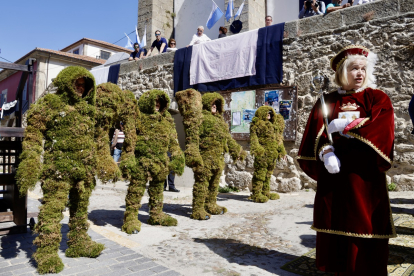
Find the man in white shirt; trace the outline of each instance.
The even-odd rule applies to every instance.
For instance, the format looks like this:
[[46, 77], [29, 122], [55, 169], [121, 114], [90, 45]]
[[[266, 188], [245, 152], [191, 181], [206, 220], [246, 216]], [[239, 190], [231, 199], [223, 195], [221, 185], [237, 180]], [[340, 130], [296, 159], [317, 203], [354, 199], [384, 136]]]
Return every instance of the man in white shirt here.
[[197, 34], [193, 35], [193, 37], [190, 43], [187, 47], [190, 46], [197, 44], [203, 43], [204, 42], [212, 40], [206, 35], [202, 33], [204, 32], [204, 26], [199, 26], [197, 29]]

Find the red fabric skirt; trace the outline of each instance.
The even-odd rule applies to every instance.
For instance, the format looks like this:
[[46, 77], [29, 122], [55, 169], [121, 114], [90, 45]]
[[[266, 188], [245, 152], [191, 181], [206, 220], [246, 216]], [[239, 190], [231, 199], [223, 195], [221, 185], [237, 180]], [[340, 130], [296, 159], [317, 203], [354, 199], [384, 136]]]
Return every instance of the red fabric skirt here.
[[388, 244], [389, 239], [361, 238], [317, 232], [316, 249], [316, 265], [319, 270], [327, 272], [336, 272], [338, 276], [387, 276], [387, 267], [389, 251]]

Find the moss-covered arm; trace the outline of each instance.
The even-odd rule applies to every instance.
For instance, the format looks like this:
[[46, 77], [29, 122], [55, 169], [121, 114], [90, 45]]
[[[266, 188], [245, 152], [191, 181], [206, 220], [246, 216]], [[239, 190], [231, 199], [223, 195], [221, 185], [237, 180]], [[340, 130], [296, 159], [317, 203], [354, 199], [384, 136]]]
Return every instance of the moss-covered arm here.
[[255, 156], [259, 156], [263, 155], [265, 151], [263, 147], [260, 145], [259, 140], [257, 134], [257, 128], [256, 124], [258, 120], [258, 118], [256, 117], [254, 117], [250, 126], [250, 144], [251, 154]]
[[279, 160], [285, 156], [286, 156], [287, 153], [286, 153], [283, 141], [284, 140], [283, 135], [285, 126], [285, 122], [283, 116], [279, 114], [278, 113], [275, 117], [274, 125], [277, 132], [278, 152], [278, 160]]
[[243, 150], [242, 146], [237, 143], [232, 137], [230, 133], [228, 133], [227, 142], [229, 153], [234, 161], [234, 162], [239, 159], [243, 161], [246, 157], [247, 155], [246, 151]]
[[186, 137], [186, 144], [185, 155], [186, 165], [192, 168], [200, 166], [203, 166], [203, 161], [199, 151], [200, 127], [203, 120], [202, 109], [202, 99], [201, 94], [197, 91], [193, 89], [189, 89], [176, 93], [175, 97], [177, 101], [181, 115], [183, 116], [183, 123], [185, 131]]
[[171, 160], [169, 163], [169, 169], [170, 171], [174, 171], [174, 173], [178, 175], [182, 175], [184, 171], [185, 163], [185, 159], [184, 154], [181, 149], [179, 145], [177, 133], [175, 127], [174, 123], [172, 126], [172, 130], [170, 135], [170, 139], [169, 148], [168, 150], [171, 154]]
[[123, 149], [120, 161], [120, 168], [123, 176], [127, 179], [131, 179], [132, 171], [137, 168], [135, 154], [135, 148], [137, 141], [137, 130], [141, 129], [141, 116], [137, 102], [134, 95], [131, 91], [127, 90], [123, 93], [124, 99], [124, 103], [118, 111], [119, 116], [119, 120], [123, 122], [124, 126], [124, 131], [125, 139], [123, 145]]
[[28, 112], [27, 120], [28, 126], [25, 130], [25, 137], [22, 144], [22, 153], [20, 156], [21, 161], [17, 170], [16, 178], [20, 193], [23, 195], [27, 194], [27, 191], [34, 188], [36, 183], [41, 176], [42, 170], [42, 165], [41, 158], [43, 150], [43, 146], [42, 145], [44, 136], [43, 134], [46, 129], [46, 124], [51, 112], [46, 101], [42, 99], [35, 104], [33, 104]]

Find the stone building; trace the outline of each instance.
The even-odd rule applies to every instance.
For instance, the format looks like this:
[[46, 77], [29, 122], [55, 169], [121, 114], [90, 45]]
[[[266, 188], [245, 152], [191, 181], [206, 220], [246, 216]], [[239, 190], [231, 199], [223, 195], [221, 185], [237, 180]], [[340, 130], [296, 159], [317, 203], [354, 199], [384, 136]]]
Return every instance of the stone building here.
[[[378, 0], [371, 3], [334, 12], [324, 16], [316, 16], [305, 19], [286, 22], [283, 52], [283, 68], [284, 72], [283, 85], [296, 85], [298, 93], [298, 117], [296, 141], [284, 142], [288, 155], [287, 162], [279, 162], [272, 178], [272, 191], [287, 192], [316, 187], [315, 183], [301, 171], [295, 159], [309, 113], [317, 98], [315, 94], [311, 93], [309, 87], [312, 72], [317, 68], [333, 78], [333, 73], [329, 68], [329, 61], [332, 56], [346, 45], [353, 44], [364, 45], [379, 55], [379, 61], [376, 68], [377, 84], [391, 98], [395, 112], [395, 153], [393, 168], [387, 172], [388, 183], [396, 183], [398, 190], [414, 190], [414, 137], [411, 133], [413, 127], [408, 114], [408, 105], [414, 92], [414, 0]], [[180, 142], [183, 143], [183, 131], [173, 94], [173, 71], [174, 53], [167, 53], [143, 60], [121, 64], [120, 75], [118, 85], [123, 89], [130, 89], [138, 97], [151, 88], [163, 89], [170, 95], [173, 101], [171, 107], [177, 126], [177, 131], [181, 133]], [[231, 164], [228, 157], [225, 174], [222, 178], [222, 183], [243, 188], [248, 187], [251, 181], [253, 168], [253, 159], [250, 155], [244, 163]], [[177, 179], [177, 185], [193, 185], [191, 171], [187, 169], [183, 177]], [[251, 28], [261, 27], [250, 13], [253, 9], [251, 4], [247, 18], [252, 18]], [[249, 142], [240, 142], [245, 149], [249, 151]], [[246, 3], [255, 3], [259, 6], [260, 0], [247, 0]], [[331, 90], [336, 90], [332, 80]]]

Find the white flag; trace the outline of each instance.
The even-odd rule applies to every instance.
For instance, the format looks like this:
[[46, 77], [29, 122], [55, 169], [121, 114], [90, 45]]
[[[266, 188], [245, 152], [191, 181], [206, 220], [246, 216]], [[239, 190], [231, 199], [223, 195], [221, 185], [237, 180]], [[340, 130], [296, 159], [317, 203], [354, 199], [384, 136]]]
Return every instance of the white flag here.
[[126, 48], [133, 48], [133, 45], [131, 40], [126, 33], [124, 33], [127, 38], [127, 43], [125, 47]]
[[228, 21], [233, 17], [234, 1], [235, 0], [229, 0], [225, 16], [226, 20]]
[[141, 44], [138, 32], [137, 27], [136, 25], [135, 29], [136, 33], [136, 43], [138, 43], [140, 45]]
[[141, 48], [146, 47], [147, 43], [146, 45], [146, 39], [147, 41], [146, 36], [146, 24], [145, 27], [143, 38], [142, 38], [140, 46]]
[[244, 0], [243, 3], [242, 3], [234, 17], [235, 20], [236, 18], [236, 17], [240, 16], [244, 6]]

